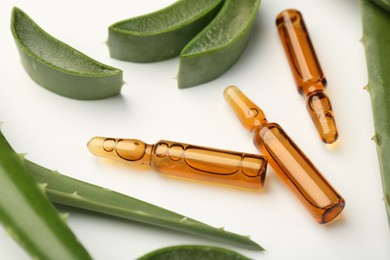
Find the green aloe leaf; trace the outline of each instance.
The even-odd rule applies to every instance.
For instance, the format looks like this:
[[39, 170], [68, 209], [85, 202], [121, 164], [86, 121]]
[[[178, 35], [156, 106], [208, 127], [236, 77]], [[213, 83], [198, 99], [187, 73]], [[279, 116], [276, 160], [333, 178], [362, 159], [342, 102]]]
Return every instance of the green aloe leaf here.
[[0, 222], [12, 237], [30, 254], [33, 259], [91, 259], [88, 253], [78, 241], [66, 224], [27, 171], [20, 156], [15, 153], [0, 130]]
[[184, 260], [200, 260], [198, 259], [207, 260], [248, 260], [250, 259], [234, 251], [222, 248], [200, 245], [181, 245], [179, 246], [175, 246], [163, 248], [149, 253], [137, 259], [140, 260]]
[[45, 190], [47, 195], [51, 201], [57, 203], [101, 213], [148, 224], [210, 238], [253, 250], [263, 250], [261, 246], [254, 242], [248, 237], [226, 231], [222, 228], [215, 228], [195, 220], [162, 208], [128, 196], [94, 185], [71, 178], [45, 168], [25, 159], [26, 167], [31, 175], [35, 178], [37, 182], [45, 186]]
[[70, 98], [88, 100], [104, 98], [119, 94], [123, 83], [123, 78], [122, 71], [98, 62], [53, 37], [40, 28], [29, 16], [20, 9], [15, 7], [12, 12], [11, 27], [12, 32], [21, 57], [22, 64], [29, 75], [34, 81], [43, 87], [53, 92]]
[[387, 212], [389, 224], [390, 226], [390, 134], [390, 43], [390, 14], [369, 0], [361, 0], [361, 4], [363, 23], [363, 42], [365, 47], [369, 79], [369, 83], [366, 88], [370, 92], [375, 128], [375, 135], [373, 139], [376, 142], [380, 166], [384, 195], [384, 200]]
[[179, 88], [185, 88], [195, 86], [212, 80], [220, 76], [235, 64], [245, 49], [250, 38], [251, 29], [257, 14], [261, 0], [225, 0], [223, 7], [218, 14], [207, 27], [202, 30], [193, 40], [187, 44], [180, 54], [180, 62], [178, 78], [178, 84]]
[[145, 15], [118, 22], [109, 27], [109, 35], [107, 43], [109, 48], [111, 57], [122, 60], [137, 62], [153, 62], [168, 59], [177, 56], [185, 45], [210, 22], [220, 9], [223, 0], [180, 0], [161, 10]]
[[381, 6], [387, 10], [390, 11], [390, 0], [371, 0]]

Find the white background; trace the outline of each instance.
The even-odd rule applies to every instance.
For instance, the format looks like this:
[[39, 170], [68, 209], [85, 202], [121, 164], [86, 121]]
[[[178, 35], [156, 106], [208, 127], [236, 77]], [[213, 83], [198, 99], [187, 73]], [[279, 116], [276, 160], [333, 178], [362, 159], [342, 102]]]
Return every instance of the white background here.
[[[369, 95], [363, 88], [367, 81], [364, 48], [360, 41], [362, 34], [359, 1], [355, 0], [294, 0], [262, 1], [249, 46], [236, 65], [221, 77], [209, 83], [180, 91], [175, 84], [179, 60], [175, 58], [167, 61], [149, 64], [136, 64], [111, 59], [105, 44], [108, 26], [116, 21], [157, 10], [175, 1], [163, 0], [61, 1], [38, 0], [32, 1], [17, 1], [3, 0], [0, 4], [0, 117], [4, 134], [17, 152], [25, 152], [30, 160], [73, 177], [109, 188], [180, 213], [217, 227], [223, 226], [229, 231], [247, 235], [267, 249], [267, 252], [256, 252], [169, 230], [77, 211], [67, 208], [59, 208], [70, 212], [69, 225], [95, 259], [133, 259], [157, 248], [181, 244], [205, 244], [227, 247], [255, 259], [390, 259], [390, 241], [375, 146], [370, 139], [374, 134]], [[85, 144], [94, 135], [135, 138], [151, 143], [163, 139], [225, 149], [256, 153], [251, 134], [244, 129], [224, 100], [222, 94], [225, 86], [236, 85], [264, 110], [269, 120], [278, 122], [316, 165], [346, 200], [347, 205], [341, 217], [329, 225], [318, 225], [269, 167], [264, 190], [259, 192], [203, 183], [166, 178], [151, 170], [145, 170], [97, 159], [88, 152]], [[123, 70], [126, 84], [120, 96], [98, 101], [77, 101], [54, 94], [35, 84], [24, 71], [9, 28], [11, 10], [14, 5], [21, 8], [49, 33], [95, 59]], [[328, 94], [332, 101], [339, 130], [339, 142], [326, 147], [319, 139], [306, 110], [304, 100], [297, 92], [274, 21], [278, 13], [287, 8], [298, 8], [303, 14], [328, 82]], [[22, 249], [0, 227], [0, 259], [29, 259]]]

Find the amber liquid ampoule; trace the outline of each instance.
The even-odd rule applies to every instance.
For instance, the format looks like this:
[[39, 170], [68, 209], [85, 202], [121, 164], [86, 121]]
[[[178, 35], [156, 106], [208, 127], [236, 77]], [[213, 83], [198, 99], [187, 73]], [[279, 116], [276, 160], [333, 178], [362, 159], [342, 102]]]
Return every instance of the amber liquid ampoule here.
[[139, 140], [131, 139], [120, 139], [100, 137], [94, 137], [88, 143], [88, 149], [95, 155], [128, 163], [132, 165], [149, 165], [157, 171], [164, 174], [187, 178], [202, 180], [254, 189], [259, 189], [263, 187], [266, 173], [267, 163], [266, 158], [260, 155], [250, 154], [197, 146], [187, 144], [168, 141], [160, 141], [153, 145], [147, 144]]
[[338, 134], [334, 118], [332, 107], [329, 99], [323, 92], [326, 86], [326, 79], [320, 65], [312, 44], [302, 16], [298, 10], [286, 10], [277, 15], [276, 23], [280, 36], [292, 70], [299, 93], [307, 98], [307, 108], [319, 134], [321, 139], [325, 143], [332, 143], [337, 140]]
[[295, 194], [319, 223], [327, 223], [340, 214], [345, 205], [345, 201], [334, 189], [320, 173], [310, 160], [306, 156], [288, 136], [278, 124], [267, 122], [266, 118], [262, 110], [250, 100], [235, 86], [231, 86], [225, 89], [224, 96], [226, 100], [233, 109], [245, 127], [254, 133], [254, 144], [268, 159], [268, 161], [276, 173], [283, 181]]

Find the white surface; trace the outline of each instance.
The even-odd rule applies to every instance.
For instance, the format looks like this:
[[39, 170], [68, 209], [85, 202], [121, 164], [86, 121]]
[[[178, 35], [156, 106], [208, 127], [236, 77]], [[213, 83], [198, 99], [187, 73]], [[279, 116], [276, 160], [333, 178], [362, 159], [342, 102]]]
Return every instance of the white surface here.
[[[374, 142], [370, 140], [374, 133], [369, 96], [363, 88], [367, 81], [364, 52], [360, 39], [362, 34], [359, 4], [357, 0], [263, 1], [248, 48], [235, 66], [218, 79], [198, 87], [182, 90], [177, 89], [175, 77], [178, 69], [178, 58], [151, 64], [136, 64], [110, 59], [105, 43], [108, 25], [123, 19], [157, 10], [175, 1], [171, 0], [128, 1], [114, 0], [109, 2], [87, 1], [52, 1], [46, 0], [24, 1], [3, 0], [0, 4], [0, 72], [0, 117], [4, 134], [17, 152], [26, 152], [29, 159], [68, 175], [115, 190], [213, 225], [241, 234], [251, 235], [254, 240], [266, 248], [266, 252], [255, 252], [170, 230], [64, 209], [70, 212], [68, 223], [95, 259], [133, 259], [148, 252], [162, 247], [181, 244], [206, 244], [228, 247], [255, 259], [269, 260], [274, 259], [390, 259], [389, 229], [382, 199], [382, 190]], [[119, 164], [107, 164], [89, 154], [86, 144], [90, 137], [97, 135], [134, 138], [150, 143], [163, 139], [213, 147], [255, 153], [251, 135], [242, 126], [224, 100], [222, 94], [225, 87], [232, 84], [237, 85], [262, 108], [270, 120], [279, 123], [345, 198], [347, 205], [341, 217], [331, 225], [318, 225], [289, 190], [285, 188], [269, 167], [264, 191], [257, 192], [166, 178], [151, 170], [142, 170]], [[126, 84], [120, 96], [100, 101], [78, 101], [56, 95], [35, 84], [24, 71], [9, 28], [10, 15], [13, 4], [20, 7], [50, 34], [102, 62], [123, 69]], [[307, 113], [304, 100], [297, 92], [274, 22], [276, 15], [285, 8], [298, 8], [303, 14], [324, 71], [328, 79], [328, 92], [333, 104], [340, 134], [337, 144], [327, 147], [320, 141]], [[28, 259], [27, 254], [0, 228], [0, 259]]]

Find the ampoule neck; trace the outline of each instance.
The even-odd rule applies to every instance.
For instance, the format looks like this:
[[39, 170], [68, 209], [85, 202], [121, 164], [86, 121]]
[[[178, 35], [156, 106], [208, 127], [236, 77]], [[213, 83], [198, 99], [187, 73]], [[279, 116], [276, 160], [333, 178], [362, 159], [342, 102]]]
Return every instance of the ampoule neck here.
[[240, 89], [235, 86], [230, 86], [225, 89], [224, 94], [225, 99], [234, 111], [240, 120], [243, 126], [248, 130], [253, 131], [268, 123], [263, 111], [246, 96], [240, 91]]
[[[251, 132], [256, 131], [266, 126], [270, 123], [265, 117], [264, 113], [257, 107], [252, 107], [248, 113], [249, 115], [253, 114], [253, 116], [252, 118], [248, 118], [248, 122], [249, 121], [251, 125], [250, 130]], [[254, 120], [253, 121], [253, 122], [250, 121]]]

